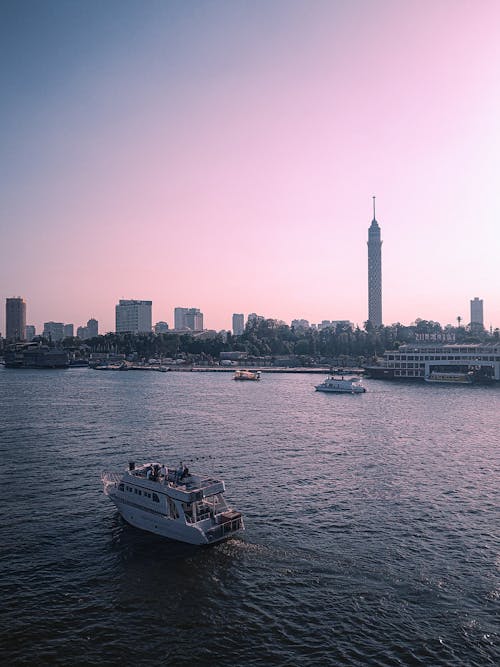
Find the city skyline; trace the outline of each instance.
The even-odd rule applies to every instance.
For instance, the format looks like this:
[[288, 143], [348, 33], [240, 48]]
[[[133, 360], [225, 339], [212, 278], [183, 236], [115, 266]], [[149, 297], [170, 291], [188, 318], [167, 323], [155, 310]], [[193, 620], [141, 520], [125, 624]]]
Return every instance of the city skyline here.
[[[95, 318], [89, 319], [86, 325], [78, 326], [73, 323], [58, 321], [44, 321], [42, 327], [28, 322], [23, 328], [30, 331], [30, 337], [26, 331], [26, 339], [30, 340], [35, 334], [60, 340], [63, 336], [56, 332], [65, 332], [63, 337], [75, 335], [83, 340], [108, 333], [174, 333], [187, 330], [198, 331], [214, 330], [212, 328], [203, 326], [204, 314], [200, 309], [177, 307], [173, 309], [172, 326], [166, 321], [152, 316], [154, 303], [150, 300], [120, 300], [115, 306], [114, 328], [103, 329]], [[301, 317], [286, 321], [281, 318], [252, 312], [247, 314], [235, 313], [231, 314], [231, 325], [216, 331], [231, 331], [237, 335], [241, 335], [247, 323], [253, 319], [271, 319], [291, 326], [321, 329], [328, 326], [345, 325], [359, 326], [360, 324], [347, 319], [319, 319], [314, 322]], [[475, 297], [469, 301], [470, 319], [458, 316], [456, 322], [444, 322], [432, 319], [443, 327], [449, 326], [476, 327], [476, 332], [482, 330], [489, 331], [496, 328], [491, 325], [485, 327], [483, 313], [483, 300]], [[26, 300], [21, 297], [12, 297], [5, 300], [5, 312], [9, 311], [9, 302], [22, 302], [24, 319], [29, 307]], [[414, 324], [415, 320], [425, 318], [416, 318], [411, 322], [394, 322], [383, 326], [390, 326], [397, 323], [407, 326]], [[10, 338], [4, 335], [0, 330], [0, 338]], [[14, 315], [14, 321], [18, 315]]]
[[[172, 326], [172, 313], [177, 304], [197, 304], [205, 316], [205, 328], [230, 330], [232, 313], [258, 313], [284, 320], [348, 319], [362, 327], [367, 318], [366, 229], [370, 216], [370, 195], [377, 194], [384, 235], [383, 284], [383, 322], [408, 324], [418, 317], [454, 325], [458, 315], [467, 323], [470, 295], [482, 295], [485, 328], [500, 326], [500, 269], [496, 258], [500, 237], [496, 175], [500, 169], [500, 131], [497, 120], [500, 103], [500, 5], [487, 0], [478, 8], [466, 2], [403, 3], [382, 0], [378, 3], [277, 1], [273, 3], [136, 3], [3, 3], [0, 14], [2, 146], [0, 190], [0, 280], [2, 300], [20, 294], [28, 304], [27, 322], [40, 329], [46, 320], [83, 324], [92, 314], [105, 332], [114, 330], [114, 306], [120, 298], [149, 299], [154, 303], [153, 321], [165, 320]], [[0, 331], [5, 335], [5, 312], [0, 310]]]

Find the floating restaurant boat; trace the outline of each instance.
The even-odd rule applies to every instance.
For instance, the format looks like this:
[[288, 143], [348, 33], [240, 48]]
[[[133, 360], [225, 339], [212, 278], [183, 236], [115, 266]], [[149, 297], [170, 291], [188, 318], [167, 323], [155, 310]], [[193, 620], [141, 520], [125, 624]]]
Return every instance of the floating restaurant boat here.
[[6, 350], [4, 354], [4, 364], [6, 368], [50, 369], [61, 368], [69, 368], [69, 362], [68, 354], [65, 350], [50, 348], [48, 346], [36, 343], [18, 343], [10, 345]]
[[366, 388], [362, 386], [360, 378], [356, 377], [345, 379], [343, 377], [337, 378], [332, 375], [327, 378], [320, 384], [315, 387], [317, 392], [318, 391], [333, 393], [346, 393], [357, 394], [366, 392]]
[[116, 506], [122, 517], [133, 526], [171, 539], [197, 545], [211, 544], [219, 542], [244, 529], [242, 514], [229, 507], [224, 497], [225, 486], [223, 481], [206, 476], [192, 473], [181, 464], [176, 470], [157, 463], [149, 463], [136, 467], [134, 462], [130, 462], [128, 470], [121, 473], [103, 472], [101, 476], [104, 492]]
[[233, 380], [260, 380], [261, 376], [261, 371], [256, 369], [256, 371], [244, 369], [239, 369], [235, 371]]
[[489, 344], [413, 344], [401, 345], [398, 350], [387, 350], [377, 365], [369, 366], [364, 369], [370, 378], [378, 379], [424, 380], [436, 373], [442, 374], [447, 373], [470, 376], [473, 382], [486, 383], [500, 380], [500, 346], [498, 342]]

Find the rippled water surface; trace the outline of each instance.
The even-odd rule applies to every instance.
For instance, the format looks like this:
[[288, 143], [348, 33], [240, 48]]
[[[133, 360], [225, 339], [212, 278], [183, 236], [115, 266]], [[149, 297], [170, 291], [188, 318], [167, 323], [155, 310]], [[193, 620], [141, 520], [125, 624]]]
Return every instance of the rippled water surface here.
[[[313, 391], [318, 378], [311, 375], [263, 375], [261, 383], [235, 383], [229, 373], [104, 373], [83, 369], [63, 371], [0, 370], [1, 519], [0, 524], [0, 656], [5, 665], [435, 665], [499, 665], [498, 635], [500, 586], [499, 439], [500, 387], [450, 387], [364, 381], [369, 392], [359, 396], [325, 395]], [[172, 464], [197, 457], [204, 459], [193, 466], [224, 478], [230, 503], [245, 515], [246, 533], [217, 546], [198, 548], [172, 542], [126, 525], [101, 490], [100, 471], [124, 469], [128, 460], [160, 460]]]

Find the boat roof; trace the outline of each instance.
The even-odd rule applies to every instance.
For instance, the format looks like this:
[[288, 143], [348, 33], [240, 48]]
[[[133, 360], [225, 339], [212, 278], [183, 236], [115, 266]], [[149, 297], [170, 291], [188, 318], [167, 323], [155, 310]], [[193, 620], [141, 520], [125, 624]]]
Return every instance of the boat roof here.
[[223, 481], [204, 474], [189, 473], [184, 479], [179, 479], [176, 468], [165, 466], [168, 471], [168, 485], [163, 478], [156, 480], [147, 478], [147, 471], [156, 468], [161, 469], [163, 464], [152, 462], [135, 467], [126, 471], [124, 477], [149, 489], [165, 492], [172, 497], [174, 497], [186, 502], [190, 502], [225, 491], [225, 486]]

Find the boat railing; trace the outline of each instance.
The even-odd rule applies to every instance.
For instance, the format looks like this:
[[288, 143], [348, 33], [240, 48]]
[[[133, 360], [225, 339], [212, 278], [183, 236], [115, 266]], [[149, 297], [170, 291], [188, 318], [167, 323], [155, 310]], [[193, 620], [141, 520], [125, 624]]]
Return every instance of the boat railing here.
[[101, 480], [104, 486], [104, 493], [108, 495], [110, 488], [117, 488], [118, 484], [122, 481], [122, 474], [118, 473], [103, 471], [101, 474]]
[[205, 533], [209, 542], [220, 539], [232, 533], [242, 529], [243, 525], [242, 514], [235, 512], [233, 518], [224, 520], [224, 514], [220, 515], [221, 521], [219, 524], [205, 531]]

